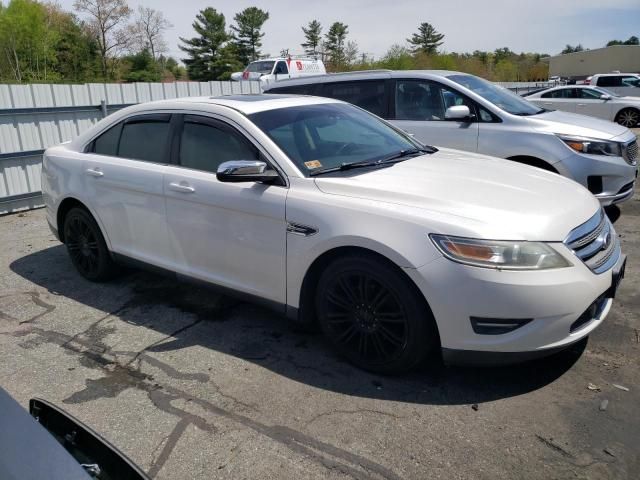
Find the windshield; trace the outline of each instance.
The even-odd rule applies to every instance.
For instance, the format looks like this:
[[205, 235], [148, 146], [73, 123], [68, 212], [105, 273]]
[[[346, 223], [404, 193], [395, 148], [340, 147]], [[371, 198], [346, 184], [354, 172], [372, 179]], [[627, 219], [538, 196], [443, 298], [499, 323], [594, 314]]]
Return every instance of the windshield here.
[[251, 72], [263, 73], [267, 74], [271, 73], [275, 62], [273, 61], [257, 61], [251, 63], [247, 66], [246, 71]]
[[253, 114], [248, 117], [278, 145], [306, 176], [321, 171], [361, 162], [372, 162], [411, 150], [424, 148], [422, 145], [391, 127], [378, 118], [351, 105], [338, 103], [307, 105], [270, 110]]
[[546, 111], [516, 94], [507, 89], [475, 76], [467, 75], [452, 75], [447, 78], [467, 88], [503, 110], [514, 115], [526, 116], [531, 115], [535, 115]]

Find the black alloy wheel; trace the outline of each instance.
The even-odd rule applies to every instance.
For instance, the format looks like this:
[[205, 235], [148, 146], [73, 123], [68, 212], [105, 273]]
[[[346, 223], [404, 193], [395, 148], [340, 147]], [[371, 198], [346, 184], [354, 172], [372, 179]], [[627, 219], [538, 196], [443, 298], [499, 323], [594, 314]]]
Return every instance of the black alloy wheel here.
[[432, 349], [437, 337], [433, 318], [426, 303], [402, 272], [390, 265], [373, 257], [357, 256], [335, 260], [325, 271], [320, 278], [316, 301], [317, 315], [322, 329], [335, 348], [353, 363], [362, 368], [379, 373], [397, 373], [408, 370], [417, 364]]
[[85, 210], [81, 208], [73, 208], [67, 214], [64, 221], [64, 240], [70, 257], [74, 266], [82, 276], [89, 280], [97, 282], [107, 280], [113, 275], [115, 266], [99, 228], [92, 216]]

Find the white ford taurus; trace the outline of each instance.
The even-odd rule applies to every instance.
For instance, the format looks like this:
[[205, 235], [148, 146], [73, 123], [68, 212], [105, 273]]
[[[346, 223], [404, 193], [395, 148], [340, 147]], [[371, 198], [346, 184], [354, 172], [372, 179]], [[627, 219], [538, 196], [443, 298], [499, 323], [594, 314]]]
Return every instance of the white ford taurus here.
[[604, 321], [624, 270], [624, 258], [614, 229], [595, 198], [579, 184], [543, 170], [465, 152], [426, 147], [384, 121], [356, 107], [335, 100], [306, 97], [253, 95], [171, 100], [138, 105], [109, 116], [71, 142], [48, 149], [44, 155], [42, 183], [49, 225], [67, 248], [74, 266], [89, 280], [100, 281], [110, 278], [117, 262], [127, 261], [159, 268], [179, 277], [198, 280], [270, 305], [298, 321], [318, 324], [339, 352], [364, 369], [387, 373], [409, 369], [439, 347], [447, 361], [503, 362], [551, 353], [584, 338]]

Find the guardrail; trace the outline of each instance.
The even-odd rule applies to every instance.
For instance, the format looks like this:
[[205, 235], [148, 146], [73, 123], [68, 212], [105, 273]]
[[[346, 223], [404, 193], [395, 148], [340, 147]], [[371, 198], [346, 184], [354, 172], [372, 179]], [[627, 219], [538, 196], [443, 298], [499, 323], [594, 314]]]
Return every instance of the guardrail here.
[[69, 85], [47, 84], [17, 85], [0, 85], [0, 215], [26, 209], [42, 206], [40, 179], [42, 153], [50, 146], [72, 139], [107, 115], [127, 106], [148, 101], [190, 96], [212, 96], [236, 93], [257, 93], [261, 92], [259, 82], [176, 82], [170, 83], [100, 84]]

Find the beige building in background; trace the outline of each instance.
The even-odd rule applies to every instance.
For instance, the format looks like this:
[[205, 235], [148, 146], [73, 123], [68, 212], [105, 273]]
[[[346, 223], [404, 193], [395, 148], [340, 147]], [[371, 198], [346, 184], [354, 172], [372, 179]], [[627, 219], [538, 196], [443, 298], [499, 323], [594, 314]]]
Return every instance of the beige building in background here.
[[610, 73], [616, 71], [623, 73], [640, 73], [640, 46], [632, 45], [617, 45], [608, 47], [561, 55], [553, 56], [549, 58], [549, 76], [571, 77], [580, 79], [598, 73]]

